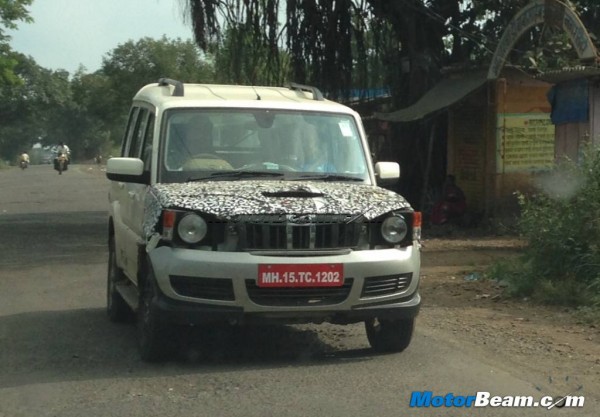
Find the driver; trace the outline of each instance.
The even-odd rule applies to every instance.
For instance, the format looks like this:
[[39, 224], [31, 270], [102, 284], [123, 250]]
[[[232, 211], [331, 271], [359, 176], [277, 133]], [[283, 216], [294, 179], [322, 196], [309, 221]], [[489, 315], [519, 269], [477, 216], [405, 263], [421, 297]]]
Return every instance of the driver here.
[[206, 154], [214, 155], [214, 149], [212, 141], [213, 126], [211, 121], [205, 116], [199, 115], [193, 117], [187, 124], [183, 125], [181, 131], [183, 151], [188, 157], [197, 155]]

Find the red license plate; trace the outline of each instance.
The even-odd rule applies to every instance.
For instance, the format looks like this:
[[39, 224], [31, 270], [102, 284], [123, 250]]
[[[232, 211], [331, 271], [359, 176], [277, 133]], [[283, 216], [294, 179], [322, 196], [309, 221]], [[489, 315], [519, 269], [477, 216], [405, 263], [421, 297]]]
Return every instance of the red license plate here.
[[260, 287], [331, 287], [342, 286], [344, 281], [343, 270], [343, 264], [259, 264], [258, 269], [257, 285]]

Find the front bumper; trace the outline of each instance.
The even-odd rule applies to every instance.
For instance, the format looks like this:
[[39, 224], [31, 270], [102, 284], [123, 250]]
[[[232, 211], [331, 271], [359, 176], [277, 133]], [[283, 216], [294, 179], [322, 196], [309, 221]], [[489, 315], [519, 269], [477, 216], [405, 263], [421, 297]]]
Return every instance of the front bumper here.
[[[390, 319], [415, 317], [419, 312], [420, 298], [418, 291], [420, 268], [420, 251], [414, 246], [404, 248], [361, 251], [325, 256], [286, 257], [248, 253], [217, 252], [174, 248], [164, 246], [152, 250], [149, 255], [160, 292], [155, 307], [161, 310], [166, 320], [186, 324], [192, 324], [212, 321], [302, 323], [312, 322], [351, 323], [376, 317]], [[328, 263], [343, 263], [345, 280], [343, 287], [298, 288], [261, 288], [256, 285], [259, 264], [289, 264], [294, 263], [311, 264]]]

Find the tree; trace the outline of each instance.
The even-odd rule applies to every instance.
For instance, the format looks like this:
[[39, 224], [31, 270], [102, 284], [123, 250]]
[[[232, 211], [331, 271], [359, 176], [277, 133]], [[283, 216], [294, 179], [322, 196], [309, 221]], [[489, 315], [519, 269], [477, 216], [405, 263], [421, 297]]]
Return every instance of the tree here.
[[112, 150], [111, 136], [115, 131], [117, 136], [122, 133], [121, 115], [114, 110], [116, 103], [116, 92], [112, 89], [110, 79], [99, 71], [92, 74], [85, 73], [84, 68], [80, 68], [73, 76], [71, 80], [71, 87], [73, 98], [73, 105], [70, 119], [62, 121], [72, 132], [76, 132], [76, 141], [82, 157], [88, 159], [100, 154], [110, 154]]
[[71, 102], [71, 94], [67, 71], [52, 71], [41, 67], [31, 58], [18, 53], [11, 53], [9, 58], [17, 63], [14, 68], [14, 74], [21, 82], [14, 84], [0, 84], [0, 131], [0, 155], [10, 158], [22, 149], [28, 149], [36, 142], [40, 140], [52, 144], [64, 139], [64, 132], [59, 131], [57, 120]]
[[215, 74], [215, 82], [226, 84], [277, 85], [281, 85], [289, 79], [290, 64], [289, 55], [282, 51], [278, 53], [277, 60], [270, 59], [270, 55], [265, 45], [256, 45], [251, 32], [243, 25], [238, 25], [227, 30], [225, 34], [218, 42], [211, 45], [209, 49], [214, 57], [214, 67], [220, 69]]
[[121, 134], [132, 98], [141, 87], [150, 83], [157, 82], [159, 78], [165, 77], [183, 80], [187, 82], [211, 82], [213, 78], [213, 67], [209, 59], [203, 56], [197, 46], [191, 41], [171, 40], [166, 37], [156, 40], [147, 37], [136, 41], [129, 41], [118, 46], [104, 57], [102, 67], [98, 73], [106, 77], [105, 94], [111, 95], [112, 105], [103, 109], [107, 113], [106, 119], [110, 121], [110, 135], [115, 144], [121, 140]]
[[[386, 1], [380, 0], [295, 0], [243, 1], [239, 0], [211, 1], [188, 0], [188, 11], [192, 18], [196, 41], [201, 48], [206, 49], [231, 28], [245, 27], [245, 33], [252, 38], [247, 43], [260, 46], [252, 49], [267, 54], [265, 59], [270, 62], [277, 62], [282, 50], [289, 55], [291, 70], [289, 77], [295, 81], [319, 85], [331, 97], [344, 97], [352, 87], [368, 88], [382, 86], [374, 84], [386, 80], [394, 87], [415, 91], [416, 98], [429, 83], [418, 79], [437, 78], [438, 56], [446, 50], [441, 38], [448, 33], [443, 22], [432, 20], [430, 10], [419, 0]], [[409, 59], [412, 64], [409, 77], [399, 72], [402, 59]], [[459, 0], [438, 2], [453, 5], [446, 13], [457, 13]], [[285, 17], [280, 12], [280, 3], [285, 3]], [[277, 68], [272, 66], [265, 69]]]
[[191, 41], [171, 40], [166, 37], [156, 40], [147, 37], [136, 41], [131, 40], [118, 46], [104, 57], [100, 72], [109, 78], [118, 100], [124, 103], [129, 103], [134, 94], [145, 84], [155, 82], [162, 77], [181, 79], [190, 82], [206, 82], [212, 79], [212, 67], [207, 61], [203, 59], [197, 46]]
[[[278, 62], [281, 50], [290, 57], [291, 69], [290, 77], [294, 80], [321, 86], [331, 97], [339, 96], [353, 87], [375, 87], [374, 83], [384, 78], [392, 89], [396, 106], [403, 107], [415, 101], [441, 77], [440, 70], [449, 65], [486, 65], [494, 54], [497, 41], [511, 18], [531, 0], [285, 0], [187, 0], [187, 13], [191, 16], [196, 42], [204, 51], [230, 30], [243, 28], [244, 45], [252, 45], [252, 53], [261, 53], [268, 62]], [[540, 35], [545, 28], [535, 28], [523, 38], [510, 58], [513, 63], [530, 62], [532, 51], [541, 48], [556, 55], [556, 48], [548, 48], [547, 42], [561, 42], [560, 37], [553, 36], [540, 45]], [[591, 30], [595, 31], [600, 28], [600, 4], [594, 0], [580, 0], [571, 2]], [[560, 53], [569, 61], [572, 51], [565, 47]], [[275, 66], [267, 66], [265, 71], [280, 70]], [[561, 60], [555, 59], [548, 65], [560, 65]], [[268, 78], [276, 82], [279, 78], [272, 73]], [[372, 77], [373, 71], [382, 72]]]
[[0, 87], [4, 84], [14, 84], [19, 82], [19, 79], [15, 76], [14, 69], [18, 62], [14, 58], [9, 44], [10, 38], [6, 33], [6, 29], [15, 29], [17, 21], [31, 22], [32, 20], [26, 7], [31, 5], [33, 0], [0, 0]]

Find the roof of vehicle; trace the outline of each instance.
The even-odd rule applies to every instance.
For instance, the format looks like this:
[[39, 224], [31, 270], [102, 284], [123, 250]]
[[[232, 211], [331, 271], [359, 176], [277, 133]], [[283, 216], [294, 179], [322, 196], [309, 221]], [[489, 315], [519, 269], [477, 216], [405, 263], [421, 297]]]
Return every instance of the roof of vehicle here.
[[227, 107], [231, 106], [258, 107], [272, 106], [274, 107], [312, 109], [318, 108], [331, 111], [354, 112], [349, 108], [339, 103], [325, 99], [317, 87], [291, 83], [285, 87], [263, 86], [254, 86], [183, 83], [179, 81], [162, 78], [156, 83], [149, 84], [141, 88], [133, 99], [150, 102], [159, 107], [171, 107], [206, 106], [218, 105]]

